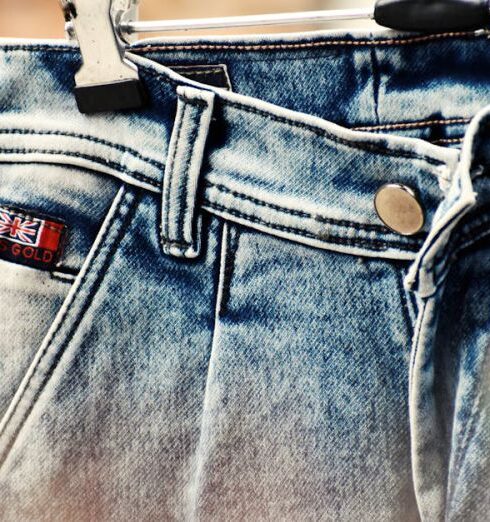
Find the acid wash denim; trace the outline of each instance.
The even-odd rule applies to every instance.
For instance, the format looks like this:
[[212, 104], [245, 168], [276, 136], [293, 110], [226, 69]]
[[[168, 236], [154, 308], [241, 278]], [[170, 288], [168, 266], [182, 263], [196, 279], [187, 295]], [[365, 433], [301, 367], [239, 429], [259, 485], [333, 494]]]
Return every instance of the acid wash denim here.
[[[0, 48], [0, 208], [40, 221], [39, 215], [66, 228], [61, 258], [47, 269], [23, 263], [15, 252], [0, 261], [0, 518], [1, 522], [76, 521], [488, 521], [490, 513], [490, 44], [486, 32], [416, 36], [391, 32], [342, 34], [326, 32], [284, 36], [144, 41], [132, 45], [127, 56], [137, 64], [149, 98], [144, 110], [86, 116], [78, 112], [73, 94], [74, 74], [81, 64], [77, 47], [64, 41], [1, 41]], [[426, 213], [422, 232], [404, 237], [384, 226], [372, 204], [377, 190], [387, 183], [404, 184], [418, 193]], [[4, 236], [3, 250], [19, 244]], [[226, 83], [206, 80], [221, 73]]]

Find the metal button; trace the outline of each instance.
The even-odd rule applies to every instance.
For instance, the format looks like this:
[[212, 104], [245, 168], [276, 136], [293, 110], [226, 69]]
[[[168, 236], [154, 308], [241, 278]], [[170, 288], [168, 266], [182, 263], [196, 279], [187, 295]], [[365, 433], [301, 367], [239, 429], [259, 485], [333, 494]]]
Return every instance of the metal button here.
[[425, 220], [425, 215], [423, 207], [414, 190], [407, 186], [399, 184], [386, 184], [377, 191], [374, 202], [376, 211], [380, 219], [388, 228], [401, 235], [408, 236], [417, 234], [423, 228]]

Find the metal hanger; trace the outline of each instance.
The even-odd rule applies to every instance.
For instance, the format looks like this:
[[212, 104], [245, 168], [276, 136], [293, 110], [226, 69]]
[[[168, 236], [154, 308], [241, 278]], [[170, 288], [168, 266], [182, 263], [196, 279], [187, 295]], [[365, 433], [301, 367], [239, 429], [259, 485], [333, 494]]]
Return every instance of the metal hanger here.
[[294, 24], [303, 23], [315, 23], [344, 20], [373, 20], [381, 26], [405, 31], [434, 32], [478, 30], [490, 25], [490, 0], [377, 0], [372, 8], [319, 11], [187, 20], [137, 21], [136, 16], [139, 0], [60, 0], [65, 15], [67, 32], [70, 37], [78, 40], [84, 64], [75, 77], [76, 85], [75, 94], [80, 111], [86, 113], [141, 108], [145, 102], [144, 90], [136, 67], [125, 58], [125, 45], [133, 35], [142, 32], [156, 32]]

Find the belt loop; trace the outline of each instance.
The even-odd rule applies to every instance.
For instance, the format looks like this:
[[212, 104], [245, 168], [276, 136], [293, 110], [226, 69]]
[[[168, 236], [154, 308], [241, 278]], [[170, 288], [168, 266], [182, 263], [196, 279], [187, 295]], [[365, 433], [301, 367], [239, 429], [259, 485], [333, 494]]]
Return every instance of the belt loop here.
[[178, 97], [177, 113], [169, 147], [169, 151], [164, 175], [162, 195], [161, 234], [162, 247], [165, 254], [177, 257], [192, 258], [198, 257], [200, 252], [202, 219], [196, 207], [198, 185], [205, 147], [213, 111], [214, 99], [214, 93], [189, 87], [178, 87], [177, 91]]

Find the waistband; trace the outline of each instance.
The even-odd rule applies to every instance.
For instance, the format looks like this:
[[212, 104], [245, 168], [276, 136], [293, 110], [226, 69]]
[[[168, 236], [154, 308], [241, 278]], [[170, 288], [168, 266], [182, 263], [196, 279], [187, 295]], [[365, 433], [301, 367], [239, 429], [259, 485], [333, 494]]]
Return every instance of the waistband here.
[[[73, 75], [81, 63], [77, 48], [69, 43], [49, 42], [29, 43], [4, 41], [0, 47], [2, 86], [0, 124], [0, 162], [65, 163], [102, 172], [162, 196], [164, 203], [175, 193], [180, 196], [181, 206], [167, 209], [162, 217], [162, 239], [174, 253], [192, 256], [200, 250], [194, 242], [193, 206], [262, 231], [316, 247], [361, 255], [400, 259], [414, 259], [428, 234], [435, 213], [450, 186], [460, 153], [403, 133], [428, 127], [402, 112], [407, 99], [415, 94], [421, 98], [410, 113], [424, 115], [427, 94], [433, 98], [432, 87], [418, 77], [386, 96], [398, 100], [389, 123], [382, 123], [380, 106], [376, 117], [360, 117], [376, 104], [357, 83], [366, 77], [365, 62], [378, 63], [387, 57], [399, 66], [376, 77], [380, 85], [400, 75], [415, 53], [420, 59], [420, 46], [436, 46], [433, 55], [424, 47], [424, 55], [436, 60], [437, 52], [464, 55], [470, 63], [487, 53], [486, 36], [467, 33], [413, 37], [393, 34], [340, 36], [331, 33], [311, 36], [239, 41], [155, 42], [136, 44], [129, 56], [138, 66], [149, 95], [150, 105], [140, 112], [92, 116], [79, 115], [72, 93]], [[312, 58], [316, 65], [332, 59], [337, 64], [329, 87], [344, 83], [339, 71], [344, 70], [355, 77], [353, 91], [328, 94], [339, 105], [357, 103], [356, 130], [295, 109], [304, 103], [315, 113], [314, 103], [303, 101], [312, 93], [294, 84], [285, 85], [289, 108], [280, 105], [280, 95], [275, 93], [277, 103], [196, 83], [158, 63], [164, 59], [181, 63], [183, 59], [234, 64], [250, 53], [266, 53], [267, 65], [281, 63], [279, 71], [269, 71], [268, 84], [281, 82], [283, 70], [294, 69], [287, 58], [303, 63], [305, 57], [290, 53], [321, 52]], [[392, 232], [381, 223], [374, 209], [374, 195], [386, 182], [404, 184], [418, 191], [427, 216], [422, 233], [409, 238]], [[475, 73], [480, 80], [468, 82], [459, 116], [445, 119], [463, 125], [476, 106], [484, 106], [487, 90], [471, 91], [486, 79], [489, 69]], [[438, 82], [438, 92], [455, 93], [449, 72], [447, 81]], [[265, 71], [257, 57], [247, 62], [248, 72]], [[374, 47], [384, 54], [373, 61]], [[414, 52], [401, 57], [409, 44]], [[272, 97], [266, 88], [260, 95]], [[316, 71], [317, 79], [328, 72]]]

